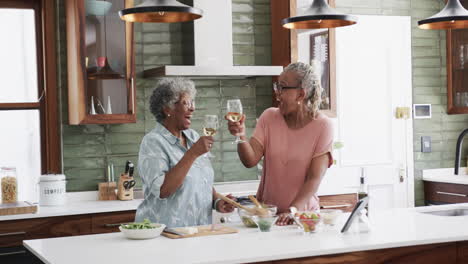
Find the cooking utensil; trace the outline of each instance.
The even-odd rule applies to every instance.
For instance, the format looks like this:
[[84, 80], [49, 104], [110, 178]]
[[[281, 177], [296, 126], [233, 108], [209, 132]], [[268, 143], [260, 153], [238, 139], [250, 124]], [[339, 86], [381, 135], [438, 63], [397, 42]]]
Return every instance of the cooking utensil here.
[[220, 199], [238, 208], [240, 208], [254, 215], [259, 215], [263, 216], [264, 215], [268, 215], [268, 211], [266, 210], [261, 210], [261, 208], [249, 208], [240, 204], [225, 196], [219, 193], [216, 193], [216, 196]]
[[134, 169], [134, 164], [132, 163], [130, 163], [129, 168], [129, 172], [128, 173], [129, 177], [133, 177]]
[[163, 231], [163, 232], [173, 234], [180, 236], [184, 236], [186, 234], [176, 231], [175, 229], [166, 227]]
[[294, 207], [290, 207], [290, 212], [289, 217], [293, 219], [295, 223], [296, 224], [300, 227], [304, 228], [303, 227], [303, 226], [301, 222], [295, 217], [296, 212], [297, 214], [297, 209]]
[[130, 181], [125, 181], [124, 180], [123, 185], [126, 191], [127, 190], [128, 190], [134, 187], [136, 183], [135, 180], [128, 180]]
[[269, 214], [269, 211], [265, 208], [263, 208], [263, 207], [257, 199], [252, 195], [250, 195], [248, 196], [251, 201], [258, 207], [256, 209], [259, 213], [260, 211], [262, 212], [259, 214], [264, 216]]
[[111, 174], [111, 182], [114, 182], [115, 181], [114, 172], [114, 167], [113, 163], [110, 164]]
[[130, 164], [133, 163], [131, 161], [127, 160], [125, 167], [125, 174], [128, 174], [130, 168]]

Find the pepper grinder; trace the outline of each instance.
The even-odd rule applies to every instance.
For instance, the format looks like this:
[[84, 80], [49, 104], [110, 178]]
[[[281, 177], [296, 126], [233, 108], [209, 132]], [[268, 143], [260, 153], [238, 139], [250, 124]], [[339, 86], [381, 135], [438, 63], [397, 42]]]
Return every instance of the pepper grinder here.
[[134, 195], [133, 190], [134, 185], [135, 187], [135, 180], [133, 179], [134, 165], [131, 161], [127, 161], [125, 168], [125, 172], [122, 174], [120, 176], [118, 184], [118, 195], [117, 195], [119, 200], [133, 200]]

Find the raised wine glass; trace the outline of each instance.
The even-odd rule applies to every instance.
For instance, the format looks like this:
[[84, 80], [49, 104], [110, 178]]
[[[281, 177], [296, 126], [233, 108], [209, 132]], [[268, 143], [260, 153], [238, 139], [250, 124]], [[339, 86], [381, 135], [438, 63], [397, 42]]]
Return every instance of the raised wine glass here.
[[[217, 132], [219, 125], [218, 120], [218, 116], [216, 115], [205, 115], [204, 121], [203, 132], [205, 136], [214, 136]], [[206, 154], [208, 158], [214, 158], [215, 156], [210, 153], [212, 152], [209, 152]]]
[[[230, 121], [235, 122], [239, 122], [242, 118], [243, 108], [240, 99], [233, 99], [227, 101], [227, 117]], [[233, 143], [240, 143], [244, 142], [244, 141], [240, 139], [240, 135], [239, 137], [237, 134], [236, 139]]]

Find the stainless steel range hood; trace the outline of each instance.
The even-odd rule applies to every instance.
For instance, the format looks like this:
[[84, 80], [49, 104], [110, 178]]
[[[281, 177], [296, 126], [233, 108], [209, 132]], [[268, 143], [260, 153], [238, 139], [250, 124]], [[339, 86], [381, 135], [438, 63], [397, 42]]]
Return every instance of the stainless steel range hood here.
[[232, 5], [231, 0], [194, 0], [194, 7], [198, 8], [204, 11], [204, 15], [201, 19], [194, 21], [194, 41], [195, 65], [168, 65], [146, 70], [143, 73], [143, 77], [180, 76], [199, 77], [241, 77], [264, 76], [277, 76], [282, 72], [283, 66], [233, 66], [232, 23]]

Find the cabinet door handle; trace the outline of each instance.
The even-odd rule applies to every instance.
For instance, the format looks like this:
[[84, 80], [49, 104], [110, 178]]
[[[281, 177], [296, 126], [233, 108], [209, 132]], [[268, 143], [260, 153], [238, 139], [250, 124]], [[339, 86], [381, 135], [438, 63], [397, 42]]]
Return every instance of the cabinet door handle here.
[[19, 231], [21, 232], [17, 232], [5, 233], [0, 234], [0, 237], [10, 236], [19, 235], [24, 235], [27, 233], [23, 231]]
[[3, 256], [8, 256], [15, 255], [24, 254], [27, 252], [24, 250], [18, 250], [20, 251], [15, 251], [3, 253], [0, 253], [0, 257]]
[[350, 204], [340, 204], [336, 205], [326, 205], [320, 206], [320, 208], [325, 209], [337, 208], [342, 207], [349, 207], [352, 205]]
[[438, 191], [435, 193], [439, 194], [443, 194], [453, 196], [463, 197], [467, 197], [467, 195], [463, 194], [454, 193], [448, 192], [444, 192]]
[[128, 223], [117, 223], [113, 224], [104, 224], [103, 226], [108, 228], [115, 227], [119, 227], [121, 225], [126, 224], [130, 224]]

